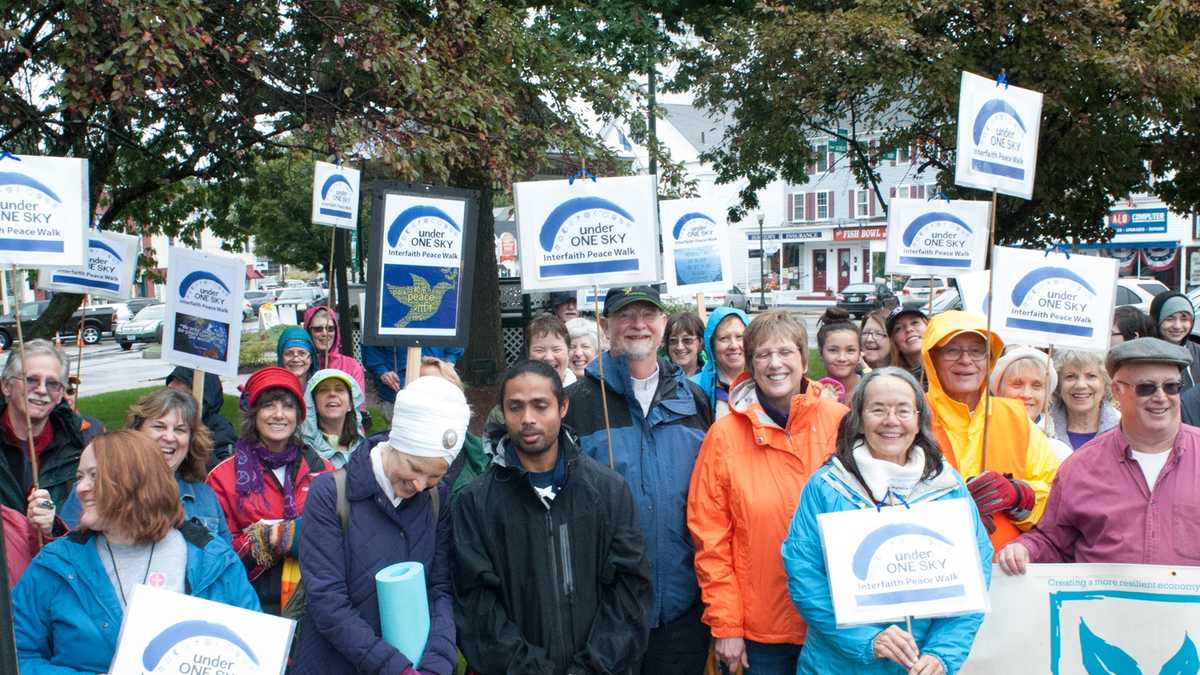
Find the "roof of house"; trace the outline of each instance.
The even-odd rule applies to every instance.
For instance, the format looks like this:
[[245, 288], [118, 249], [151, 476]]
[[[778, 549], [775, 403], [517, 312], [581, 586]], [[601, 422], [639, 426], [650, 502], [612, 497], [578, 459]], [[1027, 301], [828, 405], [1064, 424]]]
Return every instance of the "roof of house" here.
[[702, 153], [721, 144], [726, 130], [732, 123], [731, 117], [720, 113], [712, 114], [695, 106], [686, 104], [660, 104], [666, 113], [666, 118], [676, 129], [698, 152]]

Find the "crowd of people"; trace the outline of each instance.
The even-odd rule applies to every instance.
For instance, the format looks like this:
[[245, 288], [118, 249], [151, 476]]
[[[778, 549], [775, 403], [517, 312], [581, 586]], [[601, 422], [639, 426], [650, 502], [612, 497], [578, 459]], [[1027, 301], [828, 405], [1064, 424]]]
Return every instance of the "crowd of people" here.
[[[929, 317], [916, 308], [870, 311], [857, 322], [836, 307], [824, 312], [815, 337], [820, 365], [812, 363], [804, 317], [776, 309], [752, 316], [733, 308], [671, 314], [653, 286], [610, 289], [597, 319], [581, 316], [572, 294], [554, 295], [551, 310], [527, 325], [525, 356], [500, 377], [492, 410], [472, 410], [453, 366], [462, 350], [427, 349], [410, 379], [403, 348], [362, 345], [362, 363], [342, 351], [338, 319], [327, 307], [312, 308], [277, 341], [277, 365], [255, 371], [241, 388], [239, 429], [222, 417], [220, 378], [206, 376], [200, 402], [192, 396], [192, 371], [180, 368], [130, 408], [121, 431], [76, 412], [67, 360], [53, 343], [34, 339], [9, 355], [0, 378], [0, 499], [21, 673], [107, 673], [134, 589], [148, 585], [297, 620], [289, 673], [505, 674], [898, 673], [933, 675], [958, 672], [971, 650], [983, 614], [853, 626], [836, 624], [820, 515], [959, 498], [970, 504], [982, 575], [1024, 573], [1030, 563], [1093, 562], [1200, 564], [1200, 428], [1200, 340], [1192, 336], [1196, 311], [1181, 293], [1163, 293], [1144, 311], [1117, 308], [1108, 353], [1006, 345], [981, 316], [953, 310]], [[402, 560], [423, 564], [430, 617], [425, 651], [407, 655], [385, 640], [374, 575]], [[471, 433], [471, 419], [485, 420], [481, 434]]]

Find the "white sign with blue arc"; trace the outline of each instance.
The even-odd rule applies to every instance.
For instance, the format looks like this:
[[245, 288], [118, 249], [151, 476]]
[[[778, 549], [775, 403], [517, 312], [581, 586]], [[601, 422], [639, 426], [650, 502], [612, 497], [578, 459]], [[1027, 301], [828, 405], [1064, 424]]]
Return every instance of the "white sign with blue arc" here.
[[45, 290], [88, 294], [95, 298], [119, 300], [132, 298], [132, 289], [140, 251], [139, 236], [92, 230], [88, 232], [88, 254], [85, 266], [48, 268], [39, 271], [38, 288]]
[[513, 184], [522, 261], [522, 285], [524, 290], [572, 290], [591, 285], [624, 285], [659, 281], [658, 226], [654, 176], [631, 176], [591, 180], [526, 182]]
[[729, 230], [723, 209], [713, 202], [703, 199], [662, 200], [659, 204], [660, 221], [663, 226], [663, 265], [669, 294], [679, 297], [702, 292], [726, 292], [731, 284], [731, 271]]
[[347, 166], [318, 161], [314, 164], [314, 177], [312, 199], [312, 220], [314, 224], [326, 225], [348, 229], [356, 229], [359, 200], [360, 172]]
[[172, 246], [168, 252], [166, 315], [163, 326], [162, 359], [174, 364], [229, 376], [236, 376], [239, 359], [243, 296], [245, 284], [246, 264], [241, 258], [204, 252]]
[[955, 184], [987, 190], [995, 189], [999, 192], [1027, 199], [1031, 199], [1035, 174], [1042, 102], [1042, 93], [998, 83], [994, 80], [963, 72], [960, 89]]
[[465, 201], [405, 194], [387, 194], [384, 199], [384, 245], [381, 259], [382, 273], [379, 302], [380, 316], [379, 335], [400, 336], [455, 336], [459, 320], [460, 293], [463, 270], [464, 242], [462, 230], [466, 206]]
[[85, 263], [85, 231], [90, 220], [87, 161], [83, 159], [18, 155], [0, 152], [0, 263], [27, 266], [77, 266]]
[[827, 513], [818, 516], [837, 625], [842, 626], [891, 621], [907, 617], [947, 616], [987, 610], [987, 599], [972, 508], [964, 499], [946, 499], [901, 506]]
[[957, 274], [983, 269], [989, 233], [990, 203], [986, 201], [905, 199], [895, 198], [889, 204], [888, 242], [885, 263], [886, 273], [891, 274], [941, 276]]
[[995, 247], [994, 254], [995, 269], [991, 299], [992, 326], [997, 328], [1006, 341], [1024, 344], [1071, 347], [1085, 349], [1106, 350], [1109, 344], [1118, 264], [1115, 259], [1073, 254], [1069, 255], [1000, 247]]

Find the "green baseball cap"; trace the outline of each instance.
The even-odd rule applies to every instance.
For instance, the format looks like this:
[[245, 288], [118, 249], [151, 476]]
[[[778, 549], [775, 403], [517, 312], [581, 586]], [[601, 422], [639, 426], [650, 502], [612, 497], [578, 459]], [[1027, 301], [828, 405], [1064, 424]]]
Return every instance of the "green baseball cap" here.
[[606, 292], [603, 311], [603, 315], [607, 317], [636, 302], [647, 302], [665, 313], [666, 309], [662, 302], [659, 291], [653, 287], [644, 286], [620, 287], [611, 288]]

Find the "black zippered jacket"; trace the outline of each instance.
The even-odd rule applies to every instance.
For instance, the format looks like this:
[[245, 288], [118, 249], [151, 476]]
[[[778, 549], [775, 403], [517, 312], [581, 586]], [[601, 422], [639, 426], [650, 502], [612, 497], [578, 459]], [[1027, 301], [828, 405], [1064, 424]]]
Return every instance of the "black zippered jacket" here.
[[461, 491], [452, 506], [455, 543], [452, 570], [459, 644], [473, 670], [480, 675], [549, 675], [585, 673], [610, 674], [631, 673], [639, 662], [648, 640], [648, 613], [651, 597], [650, 568], [631, 493], [621, 476], [580, 453], [577, 442], [565, 428], [559, 435], [559, 450], [566, 465], [566, 480], [548, 509], [540, 500], [502, 430], [493, 428], [486, 441], [491, 446], [493, 462], [486, 472]]

